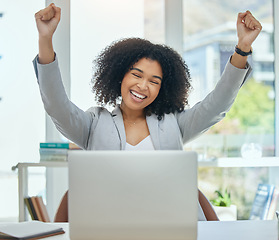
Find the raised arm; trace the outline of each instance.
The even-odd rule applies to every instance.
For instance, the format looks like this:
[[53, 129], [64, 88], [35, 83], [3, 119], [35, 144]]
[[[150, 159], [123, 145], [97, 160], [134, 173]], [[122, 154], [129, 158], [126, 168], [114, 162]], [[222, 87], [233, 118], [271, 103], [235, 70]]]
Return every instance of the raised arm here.
[[[207, 97], [190, 109], [185, 110], [181, 113], [177, 114], [177, 118], [180, 129], [182, 133], [184, 144], [190, 140], [198, 136], [215, 124], [223, 119], [231, 107], [237, 95], [240, 88], [243, 84], [251, 71], [251, 67], [247, 63], [247, 57], [235, 52], [232, 56], [214, 90], [206, 96]], [[252, 44], [259, 34], [262, 28], [261, 24], [257, 21], [249, 11], [244, 12], [246, 13], [239, 13], [237, 19], [237, 25], [238, 43], [237, 47], [243, 55], [250, 52]]]
[[35, 14], [36, 23], [39, 35], [39, 62], [42, 64], [47, 64], [53, 62], [55, 56], [53, 48], [52, 39], [54, 33], [57, 27], [60, 20], [61, 14], [61, 10], [58, 6], [57, 8], [53, 3], [46, 7], [47, 8], [41, 10]]
[[[237, 47], [242, 51], [248, 53], [252, 50], [252, 44], [259, 34], [262, 29], [260, 22], [256, 19], [254, 17], [251, 13], [250, 11], [247, 11], [243, 13], [239, 13], [237, 19], [237, 28], [238, 42]], [[243, 56], [235, 52], [234, 53], [231, 59], [231, 64], [238, 68], [245, 68], [247, 60], [247, 56]]]
[[51, 118], [58, 130], [66, 137], [81, 147], [87, 150], [88, 142], [88, 138], [93, 120], [97, 119], [97, 112], [85, 112], [70, 101], [65, 91], [62, 81], [62, 79], [58, 63], [58, 58], [56, 57], [53, 49], [52, 38], [60, 20], [61, 13], [61, 9], [52, 4], [51, 3], [48, 7], [36, 13], [35, 17], [39, 35], [39, 53], [33, 61], [35, 72], [37, 77], [41, 95], [45, 110]]

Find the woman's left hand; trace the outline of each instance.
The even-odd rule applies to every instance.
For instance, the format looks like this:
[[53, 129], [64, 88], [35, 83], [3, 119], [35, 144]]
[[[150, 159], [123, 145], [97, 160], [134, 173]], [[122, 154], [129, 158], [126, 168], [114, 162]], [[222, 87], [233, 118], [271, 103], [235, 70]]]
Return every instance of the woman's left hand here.
[[246, 12], [238, 14], [237, 23], [238, 44], [238, 48], [245, 52], [249, 52], [252, 44], [262, 30], [262, 27], [259, 21], [252, 15], [250, 11], [246, 11]]

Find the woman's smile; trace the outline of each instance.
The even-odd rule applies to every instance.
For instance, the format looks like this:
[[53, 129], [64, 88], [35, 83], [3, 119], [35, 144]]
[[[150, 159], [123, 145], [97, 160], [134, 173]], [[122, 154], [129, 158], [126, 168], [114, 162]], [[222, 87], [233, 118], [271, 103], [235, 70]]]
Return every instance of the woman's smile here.
[[142, 102], [143, 100], [147, 98], [147, 96], [139, 93], [133, 90], [130, 90], [130, 92], [132, 96], [132, 98], [136, 101]]

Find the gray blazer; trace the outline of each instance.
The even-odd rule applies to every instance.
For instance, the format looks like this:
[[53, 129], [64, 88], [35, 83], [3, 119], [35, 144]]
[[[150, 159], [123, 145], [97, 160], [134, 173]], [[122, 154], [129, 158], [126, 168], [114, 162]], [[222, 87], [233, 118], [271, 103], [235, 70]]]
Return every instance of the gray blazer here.
[[[122, 115], [118, 105], [111, 114], [107, 109], [100, 107], [93, 107], [84, 112], [69, 100], [64, 89], [58, 64], [57, 56], [52, 63], [43, 65], [38, 63], [38, 56], [36, 56], [33, 62], [41, 94], [45, 109], [54, 122], [57, 129], [67, 138], [86, 150], [125, 150], [126, 138]], [[245, 69], [238, 69], [228, 62], [222, 75], [214, 90], [206, 96], [206, 98], [191, 108], [187, 109], [180, 113], [169, 114], [165, 114], [162, 120], [158, 120], [156, 115], [147, 116], [146, 118], [151, 138], [155, 149], [158, 150], [182, 150], [184, 144], [200, 135], [213, 125], [223, 119], [231, 107], [240, 88], [251, 71], [251, 68], [248, 62]]]

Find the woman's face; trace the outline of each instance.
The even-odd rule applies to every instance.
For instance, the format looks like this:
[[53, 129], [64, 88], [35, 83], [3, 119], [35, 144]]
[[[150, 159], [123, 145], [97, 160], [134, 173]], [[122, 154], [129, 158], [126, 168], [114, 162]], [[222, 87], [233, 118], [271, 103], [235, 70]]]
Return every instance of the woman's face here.
[[130, 68], [130, 69], [125, 75], [122, 82], [121, 87], [122, 102], [121, 105], [122, 107], [126, 107], [132, 110], [142, 110], [154, 101], [158, 95], [160, 89], [163, 76], [161, 66], [158, 61], [152, 60], [148, 58], [142, 58]]

